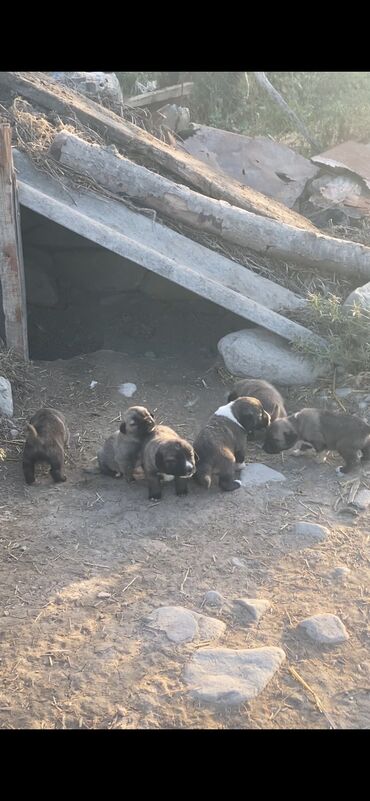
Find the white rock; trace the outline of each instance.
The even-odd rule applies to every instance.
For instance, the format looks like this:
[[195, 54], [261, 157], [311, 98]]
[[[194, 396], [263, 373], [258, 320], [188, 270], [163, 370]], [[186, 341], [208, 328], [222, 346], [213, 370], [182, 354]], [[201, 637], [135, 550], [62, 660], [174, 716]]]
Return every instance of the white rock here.
[[343, 305], [347, 307], [350, 307], [354, 305], [359, 306], [363, 309], [370, 310], [370, 281], [368, 283], [355, 289], [346, 299]]
[[226, 626], [222, 621], [188, 610], [182, 607], [168, 606], [170, 607], [161, 607], [153, 611], [148, 619], [150, 627], [164, 631], [168, 639], [176, 643], [189, 642], [193, 640], [206, 640], [217, 639], [224, 633]]
[[92, 389], [96, 387], [98, 383], [96, 380], [92, 380], [90, 384], [90, 388]]
[[370, 490], [364, 489], [360, 489], [357, 493], [353, 502], [353, 505], [357, 507], [362, 510], [366, 510], [370, 504]]
[[281, 337], [260, 329], [249, 329], [231, 333], [222, 338], [218, 344], [218, 348], [227, 368], [232, 374], [244, 377], [262, 378], [281, 385], [312, 384], [320, 375], [324, 375], [326, 371], [324, 367], [318, 368], [309, 359], [304, 358], [293, 352], [289, 345]]
[[240, 650], [223, 648], [202, 648], [195, 653], [185, 669], [184, 677], [192, 696], [196, 699], [217, 704], [230, 705], [238, 705], [255, 698], [266, 686], [285, 659], [285, 654], [282, 649], [275, 647], [266, 647], [262, 648]]
[[242, 609], [248, 612], [251, 617], [257, 622], [260, 620], [265, 613], [271, 606], [271, 602], [266, 599], [261, 599], [242, 598], [238, 599], [235, 599], [234, 604], [238, 606]]
[[321, 644], [337, 644], [348, 640], [349, 636], [344, 625], [340, 619], [335, 615], [329, 613], [327, 614], [320, 614], [307, 618], [300, 623], [298, 627], [303, 629], [310, 638], [314, 641]]
[[127, 382], [127, 383], [120, 384], [118, 388], [118, 392], [126, 397], [132, 397], [135, 393], [137, 390], [137, 386], [133, 383]]
[[100, 599], [107, 599], [111, 597], [111, 593], [103, 591], [102, 591], [98, 593], [97, 596]]
[[12, 390], [10, 381], [7, 378], [0, 376], [0, 415], [3, 415], [7, 417], [12, 417], [14, 412], [13, 403]]
[[251, 485], [260, 485], [265, 484], [271, 481], [276, 481], [280, 482], [286, 480], [285, 476], [281, 473], [272, 469], [269, 467], [261, 463], [247, 464], [241, 471], [240, 474], [241, 487], [247, 487]]

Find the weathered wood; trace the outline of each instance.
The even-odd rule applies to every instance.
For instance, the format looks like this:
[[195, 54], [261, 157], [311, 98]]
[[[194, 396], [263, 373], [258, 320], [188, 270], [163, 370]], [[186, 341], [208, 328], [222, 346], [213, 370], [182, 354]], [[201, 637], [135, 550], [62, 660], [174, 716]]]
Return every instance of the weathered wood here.
[[317, 150], [320, 150], [320, 145], [313, 138], [305, 125], [298, 116], [289, 106], [285, 100], [270, 82], [264, 72], [253, 72], [254, 77], [259, 85], [282, 110], [290, 119], [293, 123], [295, 127], [309, 143], [313, 147]]
[[190, 95], [193, 88], [193, 82], [186, 82], [182, 84], [178, 84], [153, 91], [144, 93], [130, 97], [124, 100], [124, 104], [130, 107], [145, 107], [160, 103], [178, 100]]
[[11, 146], [11, 127], [7, 124], [0, 124], [0, 276], [2, 291], [2, 298], [5, 322], [5, 333], [7, 347], [15, 350], [28, 361], [27, 317], [23, 257], [20, 227], [20, 219], [15, 172], [13, 165]]
[[102, 107], [93, 101], [53, 80], [43, 73], [0, 72], [0, 85], [8, 88], [16, 95], [20, 95], [46, 109], [53, 110], [70, 118], [74, 114], [82, 122], [96, 130], [106, 139], [124, 148], [128, 156], [139, 157], [147, 163], [158, 165], [208, 196], [226, 201], [235, 206], [278, 221], [309, 231], [317, 230], [313, 224], [302, 216], [279, 203], [223, 174], [218, 172], [181, 150], [168, 145], [133, 124], [123, 120], [113, 112]]
[[322, 234], [300, 230], [231, 206], [227, 203], [208, 198], [185, 187], [177, 184], [97, 145], [88, 143], [73, 134], [63, 131], [56, 136], [51, 148], [52, 156], [61, 163], [89, 177], [116, 194], [123, 194], [163, 214], [189, 226], [219, 236], [226, 240], [278, 258], [351, 276], [370, 281], [370, 248], [350, 241], [331, 238]]

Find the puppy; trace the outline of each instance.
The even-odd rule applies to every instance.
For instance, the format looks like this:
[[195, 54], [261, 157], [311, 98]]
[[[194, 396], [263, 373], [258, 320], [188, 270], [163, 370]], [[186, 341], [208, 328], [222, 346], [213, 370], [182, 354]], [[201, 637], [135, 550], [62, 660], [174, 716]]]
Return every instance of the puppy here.
[[353, 415], [310, 408], [306, 408], [284, 419], [275, 420], [266, 433], [263, 450], [268, 453], [277, 453], [289, 449], [300, 440], [314, 448], [317, 453], [334, 450], [338, 452], [344, 459], [344, 465], [336, 469], [338, 473], [348, 473], [361, 461], [366, 461], [370, 459], [370, 426], [357, 416]]
[[286, 418], [287, 414], [282, 396], [274, 386], [263, 380], [253, 379], [242, 379], [235, 384], [233, 390], [229, 393], [228, 398], [229, 403], [240, 397], [254, 397], [261, 401], [264, 409], [270, 416], [272, 423], [275, 419]]
[[26, 483], [30, 485], [35, 482], [35, 466], [37, 462], [45, 462], [49, 464], [51, 475], [55, 483], [67, 481], [64, 472], [64, 462], [65, 448], [69, 443], [69, 431], [62, 413], [54, 409], [44, 408], [35, 413], [27, 426], [26, 441], [23, 456], [23, 471]]
[[218, 409], [210, 418], [208, 422], [195, 439], [194, 447], [198, 460], [195, 478], [201, 486], [208, 488], [212, 485], [212, 473], [219, 473], [219, 487], [226, 491], [232, 491], [240, 488], [241, 482], [234, 477], [235, 469], [241, 469], [244, 465], [247, 440], [247, 432], [265, 428], [270, 424], [270, 416], [264, 409], [260, 400], [253, 397], [242, 397]]
[[152, 415], [145, 407], [132, 406], [124, 414], [120, 429], [109, 437], [97, 454], [98, 468], [90, 470], [84, 472], [99, 472], [114, 477], [124, 476], [128, 482], [133, 481], [133, 475], [144, 439], [154, 430], [155, 421]]
[[163, 425], [156, 425], [153, 431], [145, 441], [142, 450], [142, 466], [149, 485], [149, 500], [158, 500], [162, 498], [161, 485], [161, 480], [168, 481], [174, 479], [176, 492], [177, 495], [185, 495], [188, 491], [188, 479], [195, 473], [195, 456], [193, 448], [186, 440], [182, 438], [170, 427]]

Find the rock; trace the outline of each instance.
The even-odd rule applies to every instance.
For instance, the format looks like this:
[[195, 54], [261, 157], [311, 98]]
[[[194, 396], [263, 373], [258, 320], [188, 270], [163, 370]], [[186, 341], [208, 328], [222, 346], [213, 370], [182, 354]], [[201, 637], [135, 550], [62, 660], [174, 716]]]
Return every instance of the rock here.
[[258, 622], [269, 608], [271, 607], [271, 602], [266, 599], [259, 599], [241, 598], [235, 600], [234, 604], [247, 612], [252, 617], [254, 621]]
[[368, 407], [368, 403], [365, 401], [359, 401], [358, 404], [359, 409], [362, 411], [366, 411]]
[[14, 412], [13, 404], [12, 389], [10, 381], [7, 378], [0, 376], [0, 415], [3, 415], [7, 417], [12, 417]]
[[241, 487], [247, 487], [251, 485], [260, 485], [265, 484], [271, 481], [276, 481], [280, 482], [286, 480], [285, 476], [281, 473], [272, 469], [269, 467], [261, 463], [252, 463], [254, 464], [249, 464], [241, 470], [239, 478], [241, 482]]
[[315, 366], [309, 359], [304, 358], [293, 352], [289, 346], [281, 337], [258, 328], [238, 331], [228, 334], [219, 341], [218, 348], [228, 370], [234, 375], [245, 377], [261, 378], [281, 385], [312, 384], [320, 376], [325, 374], [325, 368]]
[[223, 648], [202, 648], [197, 651], [185, 668], [184, 677], [192, 696], [196, 699], [217, 704], [227, 705], [238, 705], [253, 699], [261, 693], [285, 659], [285, 654], [282, 649], [275, 647], [266, 647], [262, 648], [240, 650]]
[[291, 531], [291, 534], [301, 536], [305, 541], [312, 542], [313, 545], [317, 542], [323, 542], [328, 538], [329, 534], [329, 530], [325, 527], [321, 525], [302, 521], [295, 524], [294, 525]]
[[321, 644], [335, 644], [342, 643], [350, 638], [342, 621], [335, 615], [329, 614], [319, 614], [308, 618], [302, 621], [298, 627], [304, 630], [309, 637], [314, 641]]
[[218, 607], [222, 607], [225, 602], [225, 600], [221, 594], [217, 591], [210, 590], [206, 592], [203, 600], [203, 604], [205, 605]]
[[329, 573], [330, 578], [337, 581], [343, 581], [348, 577], [350, 573], [350, 569], [344, 566], [339, 566], [335, 568]]
[[350, 396], [353, 392], [352, 388], [346, 387], [340, 387], [335, 390], [335, 394], [340, 398], [345, 398]]
[[370, 281], [368, 283], [362, 286], [356, 288], [345, 300], [343, 305], [346, 307], [359, 306], [363, 309], [370, 310]]
[[107, 599], [111, 597], [111, 593], [103, 591], [102, 591], [97, 594], [97, 598], [102, 599]]
[[118, 391], [119, 393], [126, 397], [131, 397], [136, 393], [137, 389], [137, 385], [133, 383], [128, 382], [120, 385], [119, 384]]
[[182, 607], [168, 606], [170, 607], [161, 607], [153, 611], [149, 617], [149, 624], [151, 628], [158, 629], [165, 632], [168, 639], [176, 643], [189, 642], [195, 640], [205, 640], [218, 639], [224, 632], [227, 626], [222, 621], [188, 610]]
[[121, 87], [118, 79], [115, 73], [109, 73], [96, 71], [90, 72], [75, 71], [73, 72], [55, 72], [51, 73], [53, 78], [57, 81], [83, 94], [97, 102], [106, 105], [111, 106], [118, 111], [123, 105], [123, 97]]
[[17, 429], [13, 428], [10, 431], [10, 435], [12, 439], [17, 439], [20, 435], [19, 431]]
[[354, 506], [361, 510], [365, 510], [369, 507], [370, 503], [370, 490], [364, 489], [360, 489], [357, 493], [353, 502]]
[[247, 564], [242, 560], [237, 557], [233, 557], [231, 560], [232, 564], [237, 567], [242, 568], [247, 568]]

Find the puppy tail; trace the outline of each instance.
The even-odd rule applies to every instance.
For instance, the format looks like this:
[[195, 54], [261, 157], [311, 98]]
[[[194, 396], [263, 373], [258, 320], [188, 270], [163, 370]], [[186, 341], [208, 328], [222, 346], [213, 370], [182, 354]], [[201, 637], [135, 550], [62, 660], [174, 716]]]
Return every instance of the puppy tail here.
[[30, 424], [26, 424], [26, 437], [27, 441], [31, 443], [36, 441], [39, 440], [39, 436], [34, 426]]

